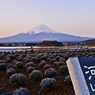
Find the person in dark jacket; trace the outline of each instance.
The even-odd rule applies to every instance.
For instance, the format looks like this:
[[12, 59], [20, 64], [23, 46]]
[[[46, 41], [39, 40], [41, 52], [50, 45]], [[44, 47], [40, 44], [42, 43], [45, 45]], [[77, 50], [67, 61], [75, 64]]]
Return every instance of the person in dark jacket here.
[[33, 47], [31, 45], [31, 50], [30, 48], [31, 53], [34, 53]]

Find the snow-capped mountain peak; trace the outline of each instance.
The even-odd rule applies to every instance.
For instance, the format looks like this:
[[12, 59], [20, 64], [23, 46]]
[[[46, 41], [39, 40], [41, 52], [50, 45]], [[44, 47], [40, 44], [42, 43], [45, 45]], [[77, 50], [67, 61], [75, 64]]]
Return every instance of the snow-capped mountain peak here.
[[7, 43], [12, 42], [40, 42], [45, 40], [49, 40], [53, 41], [54, 40], [63, 42], [74, 41], [81, 41], [90, 39], [92, 38], [84, 37], [76, 36], [62, 33], [58, 32], [55, 31], [48, 27], [44, 25], [39, 25], [30, 30], [25, 33], [25, 32], [12, 36], [3, 38], [0, 38], [0, 42], [2, 43], [6, 43], [9, 42]]
[[46, 26], [42, 24], [39, 25], [24, 33], [34, 34], [41, 33], [41, 32], [48, 33], [59, 33]]

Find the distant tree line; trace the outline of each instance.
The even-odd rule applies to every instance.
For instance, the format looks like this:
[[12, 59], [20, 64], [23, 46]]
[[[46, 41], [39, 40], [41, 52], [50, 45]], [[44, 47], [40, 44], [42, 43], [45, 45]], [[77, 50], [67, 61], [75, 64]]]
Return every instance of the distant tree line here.
[[44, 42], [40, 42], [37, 46], [63, 46], [63, 43], [62, 42], [54, 41], [42, 41]]

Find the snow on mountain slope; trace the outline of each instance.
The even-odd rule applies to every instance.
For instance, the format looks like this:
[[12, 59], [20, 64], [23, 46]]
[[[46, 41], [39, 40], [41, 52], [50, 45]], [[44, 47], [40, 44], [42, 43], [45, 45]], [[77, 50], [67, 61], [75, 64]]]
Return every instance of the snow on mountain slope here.
[[25, 34], [28, 33], [31, 35], [31, 34], [35, 34], [43, 32], [48, 33], [60, 33], [58, 32], [57, 32], [46, 26], [42, 24], [39, 25], [26, 32], [25, 33]]

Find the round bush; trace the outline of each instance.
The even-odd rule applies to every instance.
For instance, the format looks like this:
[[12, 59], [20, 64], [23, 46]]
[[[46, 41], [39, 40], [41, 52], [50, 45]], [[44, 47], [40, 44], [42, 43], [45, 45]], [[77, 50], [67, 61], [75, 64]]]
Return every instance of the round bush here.
[[69, 74], [67, 77], [66, 75], [64, 82], [65, 82], [69, 84], [73, 83], [72, 82]]
[[66, 65], [66, 62], [59, 61], [58, 63], [57, 61], [57, 66], [59, 67], [63, 65]]
[[41, 60], [46, 60], [47, 58], [47, 56], [43, 56], [42, 55]]
[[6, 70], [7, 64], [8, 63], [4, 60], [0, 60], [0, 70]]
[[13, 93], [13, 95], [28, 95], [29, 94], [30, 95], [28, 90], [25, 88], [20, 87], [20, 89], [16, 89]]
[[34, 62], [36, 58], [37, 57], [32, 57], [32, 61]]
[[25, 59], [24, 57], [24, 62], [27, 63], [31, 61], [32, 61], [32, 59], [28, 57], [26, 57]]
[[51, 65], [47, 64], [45, 65], [44, 66], [43, 68], [46, 69], [44, 70], [51, 68]]
[[36, 57], [35, 60], [35, 62], [40, 63], [41, 59]]
[[54, 58], [49, 61], [52, 63], [53, 63], [57, 60]]
[[[45, 90], [45, 91], [51, 91], [51, 90], [54, 90], [56, 86], [56, 80], [52, 78], [46, 78], [41, 81], [40, 86], [42, 87], [43, 86], [43, 90]], [[43, 86], [44, 85], [44, 86]]]
[[6, 74], [9, 76], [11, 76], [11, 75], [16, 73], [16, 70], [12, 68], [10, 68], [6, 70]]
[[23, 66], [23, 62], [17, 62], [16, 65], [18, 68], [22, 68]]
[[9, 65], [7, 68], [7, 69], [12, 68], [16, 70], [17, 72], [17, 68], [18, 69], [16, 65]]
[[8, 57], [12, 60], [16, 57], [12, 54], [8, 54], [7, 57]]
[[4, 63], [6, 64], [8, 63], [4, 60], [0, 60], [0, 63]]
[[11, 75], [9, 79], [9, 81], [12, 85], [21, 86], [25, 84], [26, 82], [26, 76], [20, 73], [16, 74], [18, 73]]
[[5, 55], [5, 53], [1, 53], [0, 56], [0, 58], [3, 58]]
[[66, 73], [67, 75], [68, 71], [67, 65], [63, 65], [59, 67], [59, 69], [62, 73]]
[[35, 80], [41, 80], [42, 79], [42, 75], [41, 71], [37, 70], [33, 70], [29, 75], [29, 78]]
[[27, 72], [30, 73], [34, 70], [35, 70], [35, 68], [31, 66], [30, 65], [27, 69]]
[[23, 60], [23, 56], [19, 55], [21, 56], [19, 56], [16, 58], [18, 61], [22, 61]]
[[60, 56], [57, 56], [55, 57], [57, 61], [59, 60]]
[[50, 62], [51, 58], [47, 58], [46, 61], [49, 62]]
[[59, 61], [65, 62], [65, 60], [62, 56], [61, 58], [60, 56]]
[[57, 75], [57, 71], [55, 69], [51, 68], [50, 68], [46, 70], [44, 74], [45, 74], [45, 76], [49, 77], [53, 77]]
[[26, 63], [25, 67], [29, 67], [30, 66], [34, 67], [34, 65], [33, 61]]
[[57, 65], [59, 63], [56, 61], [52, 64]]
[[15, 64], [19, 61], [15, 60], [14, 59], [13, 64]]
[[48, 63], [44, 60], [42, 60], [39, 65], [41, 68], [44, 68], [42, 67]]
[[55, 57], [52, 55], [49, 57], [52, 59]]
[[12, 61], [10, 57], [6, 57], [6, 59], [4, 59], [8, 62], [11, 62]]

